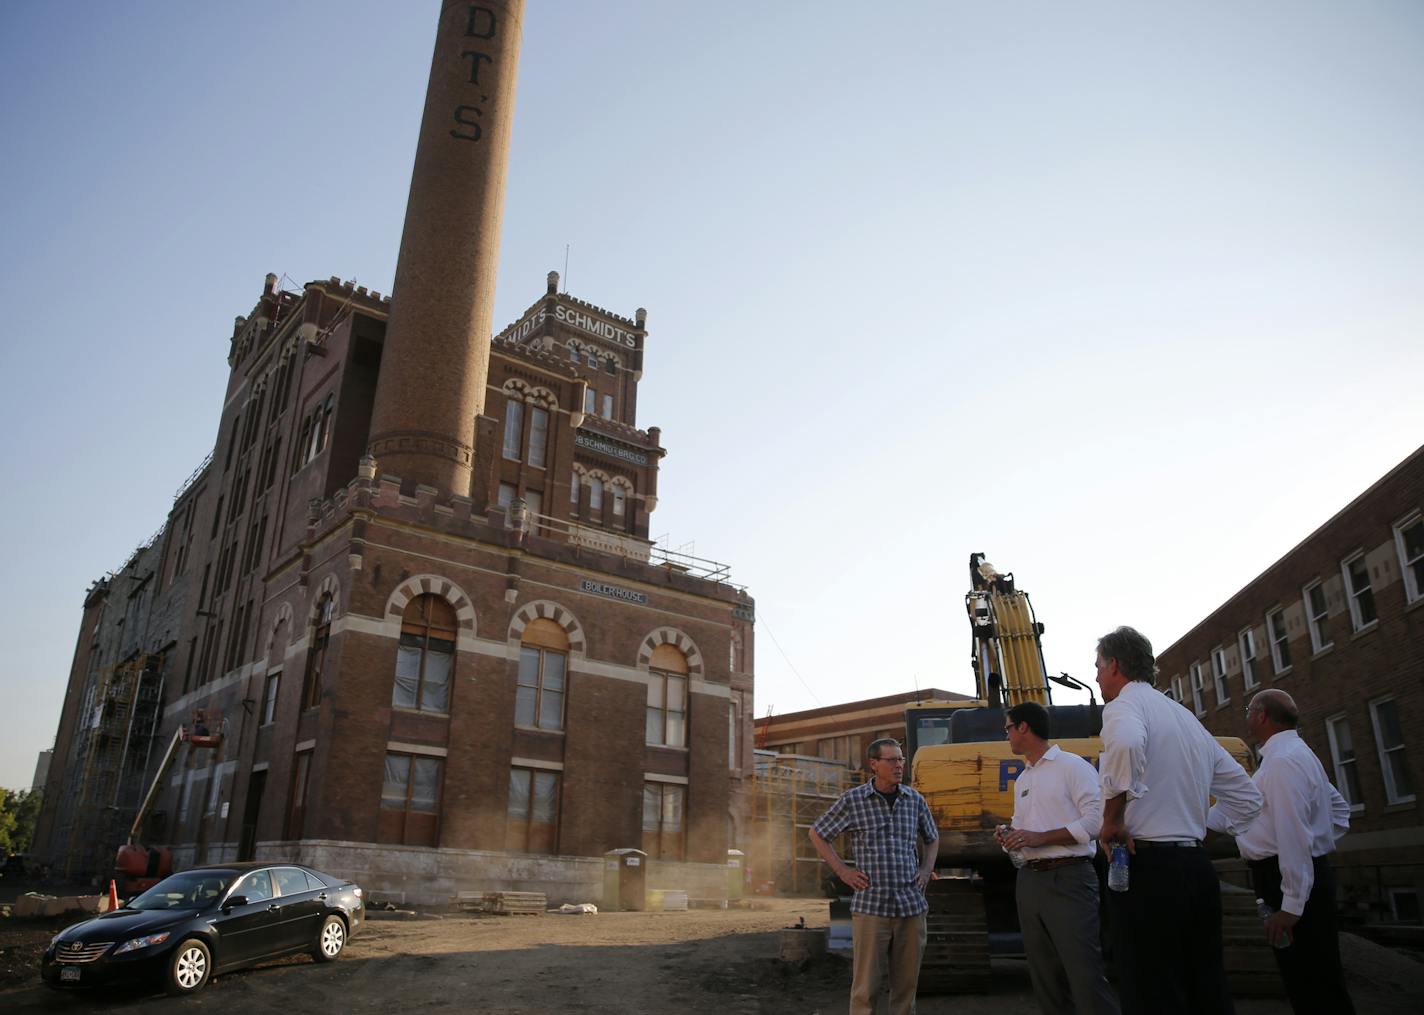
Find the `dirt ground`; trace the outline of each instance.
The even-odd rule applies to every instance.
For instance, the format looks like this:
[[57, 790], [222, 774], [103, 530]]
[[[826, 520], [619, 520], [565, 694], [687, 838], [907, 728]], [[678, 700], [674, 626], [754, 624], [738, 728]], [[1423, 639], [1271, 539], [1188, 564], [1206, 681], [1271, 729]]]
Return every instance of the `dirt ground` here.
[[[0, 1011], [17, 1012], [110, 1010], [311, 1013], [444, 1010], [501, 1013], [589, 1012], [718, 1015], [845, 1012], [849, 981], [848, 961], [835, 957], [799, 967], [777, 961], [777, 931], [804, 916], [808, 926], [825, 926], [828, 908], [823, 900], [759, 900], [753, 910], [521, 917], [447, 915], [405, 920], [375, 917], [352, 941], [342, 961], [321, 967], [305, 956], [219, 977], [200, 995], [179, 1001], [136, 990], [107, 996], [57, 994], [38, 984], [38, 956], [56, 930], [55, 921], [0, 921]], [[1373, 1015], [1415, 1015], [1424, 1009], [1424, 961], [1347, 935], [1342, 945], [1356, 1007]], [[918, 1006], [922, 1015], [1030, 1015], [1035, 1009], [1023, 960], [995, 960], [993, 994], [967, 997], [924, 997]], [[1238, 1015], [1285, 1015], [1290, 1009], [1281, 999], [1242, 999]]]

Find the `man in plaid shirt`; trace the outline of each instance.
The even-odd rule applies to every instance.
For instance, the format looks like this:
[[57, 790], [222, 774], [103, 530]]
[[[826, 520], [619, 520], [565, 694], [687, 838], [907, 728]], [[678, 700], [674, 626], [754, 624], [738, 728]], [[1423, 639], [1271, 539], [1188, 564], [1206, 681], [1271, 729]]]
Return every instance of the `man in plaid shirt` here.
[[[923, 796], [903, 783], [905, 758], [897, 741], [888, 738], [873, 741], [867, 751], [872, 780], [846, 791], [815, 823], [808, 834], [819, 855], [854, 893], [851, 904], [853, 932], [853, 979], [850, 1015], [869, 1015], [873, 1011], [889, 953], [891, 1015], [913, 1015], [920, 964], [926, 940], [926, 887], [931, 878], [937, 855], [938, 831]], [[830, 841], [847, 830], [852, 836], [857, 868], [852, 870], [837, 854]]]

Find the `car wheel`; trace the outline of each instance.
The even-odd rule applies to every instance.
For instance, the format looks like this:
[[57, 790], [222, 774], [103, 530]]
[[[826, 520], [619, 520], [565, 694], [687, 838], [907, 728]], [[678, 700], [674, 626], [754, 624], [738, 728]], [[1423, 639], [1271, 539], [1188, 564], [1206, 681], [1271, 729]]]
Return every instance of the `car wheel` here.
[[346, 928], [344, 922], [335, 915], [325, 918], [318, 935], [314, 955], [318, 962], [333, 962], [342, 953], [346, 940]]
[[203, 987], [209, 979], [212, 965], [210, 949], [200, 940], [192, 938], [182, 941], [172, 954], [167, 967], [166, 989], [169, 994], [180, 995], [195, 993]]

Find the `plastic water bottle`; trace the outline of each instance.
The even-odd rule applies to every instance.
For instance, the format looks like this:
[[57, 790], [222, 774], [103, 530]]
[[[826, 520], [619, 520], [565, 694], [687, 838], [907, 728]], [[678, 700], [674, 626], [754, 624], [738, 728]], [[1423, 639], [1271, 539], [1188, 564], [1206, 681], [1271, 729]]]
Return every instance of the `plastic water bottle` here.
[[[1021, 850], [1002, 847], [1009, 857], [1015, 868], [1023, 868], [1027, 862], [1027, 858]], [[1004, 824], [998, 825], [998, 831], [1003, 835], [1007, 835], [1011, 830], [1011, 826]]]
[[[1256, 898], [1256, 904], [1258, 913], [1263, 923], [1276, 913], [1276, 910], [1267, 903], [1261, 898]], [[1291, 943], [1291, 937], [1288, 931], [1275, 943], [1274, 947], [1278, 949], [1282, 949], [1290, 947]]]
[[1124, 892], [1129, 889], [1129, 854], [1126, 846], [1122, 844], [1113, 845], [1108, 874], [1108, 886], [1111, 891]]

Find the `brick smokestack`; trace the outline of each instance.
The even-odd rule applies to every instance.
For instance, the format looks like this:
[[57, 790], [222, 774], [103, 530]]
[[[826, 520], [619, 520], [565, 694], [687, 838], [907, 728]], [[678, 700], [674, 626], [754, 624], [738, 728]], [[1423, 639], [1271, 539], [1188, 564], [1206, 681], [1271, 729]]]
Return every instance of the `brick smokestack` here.
[[373, 412], [369, 449], [382, 473], [463, 496], [470, 492], [476, 416], [483, 411], [488, 371], [492, 314], [522, 24], [524, 0], [446, 1], [442, 4], [393, 289], [391, 310]]

